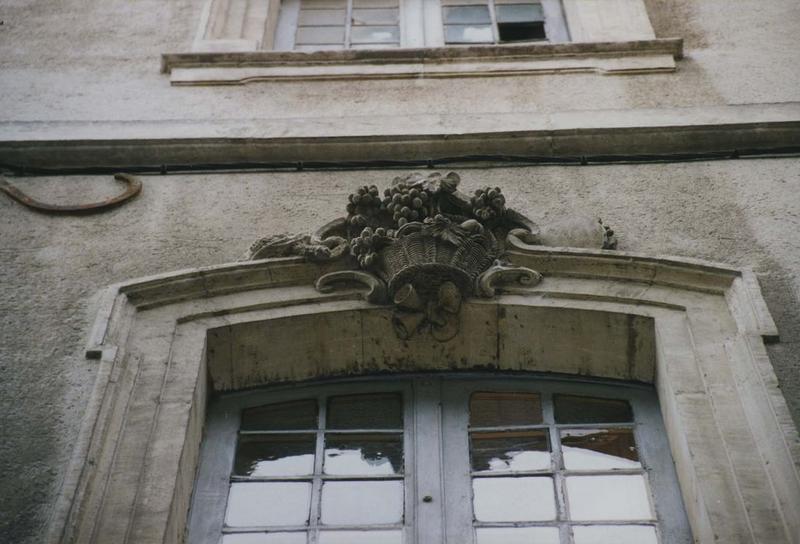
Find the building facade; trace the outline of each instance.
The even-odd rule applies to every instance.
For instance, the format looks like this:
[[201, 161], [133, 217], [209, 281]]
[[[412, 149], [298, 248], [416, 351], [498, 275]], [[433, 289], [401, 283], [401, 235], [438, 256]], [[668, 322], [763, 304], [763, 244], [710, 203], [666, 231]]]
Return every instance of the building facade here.
[[[0, 2], [0, 166], [7, 191], [0, 197], [0, 345], [2, 424], [0, 451], [0, 540], [11, 542], [175, 542], [220, 537], [220, 526], [190, 525], [202, 479], [216, 400], [238, 390], [268, 395], [244, 407], [299, 398], [269, 387], [309, 382], [308, 398], [351, 378], [378, 379], [343, 393], [378, 391], [393, 382], [419, 399], [432, 394], [420, 377], [498, 379], [498, 390], [542, 394], [544, 413], [556, 414], [555, 397], [572, 393], [552, 377], [607, 387], [626, 382], [651, 395], [664, 426], [652, 439], [670, 451], [676, 470], [654, 506], [658, 520], [637, 523], [661, 542], [796, 542], [800, 535], [800, 441], [800, 347], [798, 208], [800, 125], [800, 6], [789, 0], [722, 2], [711, 0], [565, 0], [558, 2], [171, 0], [167, 2]], [[398, 339], [391, 299], [364, 299], [362, 286], [321, 294], [313, 285], [325, 273], [358, 269], [355, 261], [316, 259], [294, 246], [254, 256], [250, 243], [277, 234], [309, 235], [347, 213], [348, 196], [359, 186], [387, 188], [397, 176], [457, 171], [460, 191], [500, 187], [507, 206], [531, 221], [501, 231], [504, 259], [541, 275], [541, 282], [491, 285], [489, 296], [464, 295], [455, 334], [437, 339], [429, 332]], [[443, 485], [431, 492], [405, 478], [404, 522], [392, 525], [407, 542], [467, 541], [516, 521], [469, 510], [432, 516], [416, 500], [450, 504], [445, 495], [472, 485], [450, 481], [406, 434], [406, 472], [438, 475]], [[539, 537], [580, 544], [585, 523], [560, 511], [544, 521], [523, 519]], [[404, 411], [456, 461], [471, 458], [441, 445], [463, 418], [454, 407], [438, 430], [424, 407]], [[131, 193], [109, 210], [42, 209], [41, 203], [86, 206], [121, 194], [113, 173]], [[571, 496], [569, 467], [560, 456], [547, 476]], [[543, 416], [553, 437], [549, 448], [566, 440], [556, 416]], [[325, 510], [307, 531], [324, 543]], [[616, 250], [601, 226], [582, 218], [599, 218], [615, 232]], [[649, 471], [650, 439], [637, 444]], [[317, 470], [306, 481], [318, 493], [323, 472]], [[437, 395], [455, 395], [456, 386], [441, 383]], [[567, 503], [557, 492], [553, 512]]]

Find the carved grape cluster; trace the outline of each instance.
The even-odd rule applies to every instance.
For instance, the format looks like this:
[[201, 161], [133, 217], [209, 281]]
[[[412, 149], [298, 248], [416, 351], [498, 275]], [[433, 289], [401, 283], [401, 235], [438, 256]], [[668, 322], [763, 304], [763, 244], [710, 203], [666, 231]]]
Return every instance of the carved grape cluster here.
[[422, 221], [426, 218], [435, 215], [435, 210], [433, 204], [433, 194], [428, 190], [418, 187], [409, 187], [407, 184], [399, 183], [384, 191], [384, 195], [383, 204], [388, 212], [392, 215], [393, 220], [399, 228], [411, 221]]
[[349, 201], [347, 205], [348, 218], [347, 220], [350, 225], [357, 228], [361, 228], [375, 223], [380, 212], [383, 206], [378, 188], [374, 185], [370, 186], [363, 186], [358, 188], [356, 192], [349, 195]]
[[483, 221], [487, 221], [499, 216], [502, 216], [505, 211], [505, 198], [498, 186], [493, 188], [487, 187], [476, 190], [471, 200], [472, 212], [474, 216]]
[[367, 268], [374, 264], [377, 258], [377, 254], [384, 246], [388, 244], [395, 234], [394, 230], [381, 227], [374, 229], [370, 227], [365, 227], [357, 237], [351, 239], [350, 244], [351, 254], [356, 257], [359, 263], [362, 268]]

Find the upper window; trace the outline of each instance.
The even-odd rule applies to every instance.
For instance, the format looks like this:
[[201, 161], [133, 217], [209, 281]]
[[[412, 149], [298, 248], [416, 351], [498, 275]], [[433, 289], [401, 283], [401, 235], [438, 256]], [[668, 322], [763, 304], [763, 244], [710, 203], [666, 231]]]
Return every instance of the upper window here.
[[487, 44], [552, 41], [567, 41], [567, 35], [563, 15], [558, 0], [429, 0], [422, 2], [407, 0], [283, 0], [280, 4], [278, 22], [274, 40], [265, 35], [263, 49], [310, 51], [350, 49], [377, 49], [407, 47], [426, 47], [462, 44]]
[[691, 541], [656, 401], [651, 390], [520, 379], [491, 381], [444, 377], [422, 378], [230, 395], [211, 406], [191, 515], [189, 541], [229, 544], [506, 544], [516, 543], [575, 544], [669, 544]]

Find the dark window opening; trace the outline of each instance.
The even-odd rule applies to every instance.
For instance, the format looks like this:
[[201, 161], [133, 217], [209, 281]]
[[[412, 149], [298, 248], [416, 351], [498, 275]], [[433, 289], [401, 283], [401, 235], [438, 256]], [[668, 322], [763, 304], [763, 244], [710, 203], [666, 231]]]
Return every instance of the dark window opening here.
[[500, 43], [507, 42], [516, 42], [527, 41], [546, 40], [546, 35], [543, 21], [534, 21], [531, 22], [497, 23]]

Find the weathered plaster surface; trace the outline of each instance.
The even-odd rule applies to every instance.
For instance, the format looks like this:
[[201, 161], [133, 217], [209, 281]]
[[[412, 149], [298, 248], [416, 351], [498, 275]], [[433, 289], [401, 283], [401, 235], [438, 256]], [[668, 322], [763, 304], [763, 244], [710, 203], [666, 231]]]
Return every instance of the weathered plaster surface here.
[[[145, 176], [143, 194], [122, 208], [99, 216], [66, 218], [37, 215], [6, 198], [0, 199], [0, 317], [0, 363], [2, 367], [0, 477], [0, 534], [13, 543], [38, 541], [65, 469], [94, 378], [97, 363], [83, 359], [84, 341], [94, 317], [93, 296], [104, 285], [154, 273], [230, 261], [239, 258], [253, 239], [277, 230], [303, 233], [336, 217], [352, 186], [374, 183], [383, 187], [398, 171], [377, 171]], [[792, 233], [798, 231], [800, 200], [795, 188], [800, 181], [800, 162], [795, 158], [660, 165], [481, 169], [460, 169], [464, 189], [486, 184], [503, 186], [510, 206], [523, 210], [541, 224], [569, 213], [597, 213], [619, 233], [621, 250], [695, 257], [755, 268], [771, 311], [781, 333], [781, 342], [769, 347], [770, 356], [796, 421], [800, 421], [800, 316], [798, 312], [800, 246]], [[45, 201], [75, 202], [109, 196], [118, 190], [109, 176], [14, 179], [17, 185]]]
[[[86, 3], [76, 0], [54, 3], [41, 0], [26, 2], [3, 0], [0, 4], [4, 24], [0, 28], [0, 68], [4, 73], [0, 86], [0, 120], [86, 120], [306, 118], [437, 113], [549, 112], [560, 111], [784, 102], [800, 100], [800, 69], [794, 55], [800, 46], [800, 5], [792, 0], [741, 0], [732, 14], [729, 2], [718, 0], [647, 2], [657, 37], [686, 37], [686, 58], [679, 62], [678, 73], [599, 78], [595, 73], [474, 79], [261, 83], [234, 88], [171, 89], [168, 77], [158, 71], [161, 53], [188, 51], [199, 23], [203, 0], [150, 1], [133, 4], [119, 0]], [[475, 97], [492, 97], [477, 103]]]

